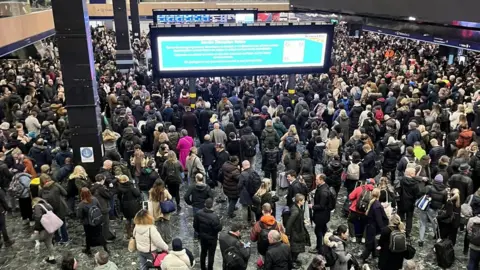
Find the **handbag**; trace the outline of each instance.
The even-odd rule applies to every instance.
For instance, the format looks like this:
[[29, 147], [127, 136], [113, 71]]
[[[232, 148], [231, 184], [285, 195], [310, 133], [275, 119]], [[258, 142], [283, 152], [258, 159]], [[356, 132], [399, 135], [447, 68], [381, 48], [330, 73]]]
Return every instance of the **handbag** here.
[[413, 259], [416, 253], [416, 249], [412, 246], [413, 245], [407, 244], [407, 250], [405, 251], [404, 258], [407, 260]]
[[393, 206], [392, 208], [390, 201], [389, 203], [388, 194], [389, 192], [386, 190], [385, 189], [386, 195], [386, 202], [382, 202], [381, 204], [384, 209], [385, 212], [388, 219], [390, 219], [391, 216], [393, 212]]
[[46, 213], [42, 215], [40, 222], [45, 230], [50, 234], [52, 234], [62, 227], [64, 223], [63, 222], [60, 218], [51, 211], [46, 209], [47, 208], [40, 203], [37, 205], [39, 205], [44, 209]]
[[468, 202], [461, 205], [460, 212], [460, 223], [464, 225], [466, 225], [468, 222], [469, 218], [473, 217], [473, 210], [471, 206], [472, 198], [473, 200], [473, 195], [470, 195], [470, 198]]
[[165, 214], [171, 213], [176, 211], [176, 207], [175, 203], [171, 200], [166, 200], [162, 202], [160, 202], [160, 208], [162, 213]]
[[129, 239], [128, 247], [128, 251], [130, 252], [134, 252], [136, 249], [136, 242], [135, 237], [134, 239], [133, 237]]
[[416, 201], [415, 206], [419, 209], [423, 211], [424, 211], [429, 207], [431, 200], [431, 198], [427, 195], [426, 194]]
[[[149, 254], [151, 254], [152, 258], [150, 259], [149, 257], [146, 261], [145, 266], [147, 269], [155, 268], [159, 268], [163, 259], [167, 254], [164, 252], [157, 254], [156, 252], [152, 252], [151, 245], [151, 231], [149, 228]], [[162, 257], [160, 256], [163, 254], [164, 254]]]

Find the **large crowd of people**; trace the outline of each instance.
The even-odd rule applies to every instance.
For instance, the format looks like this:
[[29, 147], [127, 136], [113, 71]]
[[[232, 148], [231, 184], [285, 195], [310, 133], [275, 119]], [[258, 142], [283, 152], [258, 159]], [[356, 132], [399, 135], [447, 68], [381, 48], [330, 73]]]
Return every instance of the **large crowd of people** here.
[[[251, 248], [260, 254], [255, 266], [264, 270], [322, 269], [421, 269], [415, 254], [420, 249], [434, 248], [436, 268], [480, 269], [480, 154], [478, 146], [480, 131], [480, 54], [465, 51], [467, 61], [448, 64], [447, 58], [440, 56], [438, 46], [364, 32], [360, 38], [349, 37], [345, 27], [339, 24], [336, 28], [331, 68], [328, 73], [296, 75], [295, 94], [288, 93], [287, 75], [235, 77], [153, 79], [143, 61], [149, 43], [145, 36], [133, 42], [137, 66], [125, 75], [115, 69], [115, 40], [113, 31], [96, 29], [92, 31], [101, 110], [104, 120], [103, 140], [104, 160], [96, 175], [88, 175], [82, 165], [74, 162], [64, 86], [57, 58], [0, 62], [0, 213], [1, 247], [9, 248], [15, 245], [6, 221], [16, 218], [30, 234], [34, 252], [46, 255], [45, 262], [63, 269], [81, 269], [75, 253], [55, 254], [55, 246], [72, 245], [68, 232], [72, 226], [84, 226], [84, 254], [95, 256], [96, 269], [119, 269], [110, 258], [110, 243], [124, 241], [124, 249], [139, 255], [136, 269], [213, 269], [218, 244], [224, 270], [251, 269]], [[201, 249], [199, 261], [172, 231], [172, 218], [180, 212], [194, 218], [188, 225]], [[462, 239], [466, 265], [455, 261], [454, 246], [458, 246]], [[194, 83], [198, 98], [193, 107], [187, 90]], [[306, 251], [315, 255], [306, 266], [298, 256]], [[123, 234], [112, 230], [112, 219], [123, 224]], [[217, 204], [226, 208], [225, 217], [215, 210]], [[343, 220], [337, 227], [330, 224], [334, 217]], [[419, 233], [412, 231], [414, 221], [419, 223]], [[362, 248], [361, 254], [352, 249], [352, 243]], [[435, 239], [433, 246], [427, 246], [429, 236]], [[103, 247], [96, 254], [92, 247]], [[236, 218], [241, 222], [225, 223]]]

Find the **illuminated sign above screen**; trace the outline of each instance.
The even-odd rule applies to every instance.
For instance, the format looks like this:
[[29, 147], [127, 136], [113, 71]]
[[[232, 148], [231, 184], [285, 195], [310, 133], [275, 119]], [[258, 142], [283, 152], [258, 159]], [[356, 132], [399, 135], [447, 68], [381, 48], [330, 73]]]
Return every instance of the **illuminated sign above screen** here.
[[325, 59], [325, 49], [328, 35], [324, 33], [312, 34], [256, 35], [226, 36], [157, 37], [159, 68], [164, 71], [191, 70], [210, 70], [243, 69], [281, 68], [302, 67], [323, 67]]
[[246, 26], [224, 27], [151, 27], [151, 37], [153, 56], [154, 71], [157, 76], [214, 76], [232, 74], [244, 75], [251, 74], [313, 73], [321, 73], [327, 71], [329, 67], [333, 35], [333, 25], [298, 25], [296, 26]]
[[162, 15], [155, 15], [155, 22], [159, 24], [186, 24], [190, 23], [194, 24], [203, 23], [254, 23], [255, 21], [253, 12], [252, 14], [198, 14], [194, 15], [190, 14]]

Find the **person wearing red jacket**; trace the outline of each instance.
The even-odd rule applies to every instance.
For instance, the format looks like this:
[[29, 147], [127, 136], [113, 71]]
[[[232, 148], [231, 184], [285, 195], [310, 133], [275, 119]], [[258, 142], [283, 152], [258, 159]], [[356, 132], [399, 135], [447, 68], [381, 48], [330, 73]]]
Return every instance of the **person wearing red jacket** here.
[[[268, 238], [265, 239], [266, 236], [268, 236], [268, 231], [272, 230], [276, 230], [283, 234], [286, 232], [283, 226], [275, 220], [275, 218], [272, 214], [273, 210], [271, 205], [269, 203], [265, 203], [262, 207], [262, 211], [263, 215], [260, 219], [252, 228], [250, 234], [250, 240], [253, 242], [257, 242], [258, 251], [260, 255], [265, 256], [269, 245]], [[262, 230], [266, 230], [264, 234], [262, 236]]]
[[365, 212], [359, 211], [357, 208], [357, 204], [361, 198], [363, 190], [372, 191], [374, 188], [375, 182], [376, 181], [372, 178], [366, 180], [365, 184], [357, 187], [349, 194], [349, 199], [351, 203], [349, 208], [350, 212], [348, 219], [348, 224], [350, 237], [354, 243], [357, 241], [356, 237], [355, 224], [357, 224], [357, 228], [361, 228], [362, 233], [362, 237], [361, 242], [364, 243], [365, 241], [365, 236], [364, 232], [365, 232], [366, 219]]

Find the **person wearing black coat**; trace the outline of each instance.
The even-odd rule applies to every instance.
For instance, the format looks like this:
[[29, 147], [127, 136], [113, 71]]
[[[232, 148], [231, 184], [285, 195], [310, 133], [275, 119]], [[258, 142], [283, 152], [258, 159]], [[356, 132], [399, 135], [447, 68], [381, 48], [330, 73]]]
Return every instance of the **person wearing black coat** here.
[[[205, 208], [201, 209], [194, 214], [193, 227], [195, 232], [200, 240], [201, 251], [200, 254], [200, 259], [201, 269], [213, 270], [214, 260], [218, 237], [219, 232], [222, 230], [222, 225], [219, 217], [213, 210], [213, 200], [209, 198], [205, 200]], [[205, 267], [205, 260], [208, 255], [208, 267]]]
[[149, 196], [149, 191], [153, 186], [156, 180], [160, 178], [160, 177], [157, 171], [155, 170], [156, 164], [153, 160], [150, 160], [147, 165], [146, 167], [142, 168], [140, 174], [138, 178], [138, 187], [142, 195], [142, 199], [143, 201], [147, 201]]
[[290, 216], [287, 221], [286, 226], [286, 234], [289, 239], [292, 257], [294, 264], [294, 268], [298, 268], [299, 264], [298, 257], [299, 254], [305, 252], [305, 246], [310, 246], [310, 237], [308, 232], [305, 227], [303, 206], [305, 203], [305, 196], [302, 194], [296, 194], [294, 204], [290, 208]]
[[40, 169], [42, 165], [50, 165], [52, 161], [52, 157], [50, 151], [48, 147], [44, 145], [44, 141], [40, 137], [33, 145], [28, 154], [29, 157], [35, 160], [36, 164], [37, 165], [35, 169], [37, 173], [41, 173]]
[[118, 184], [118, 197], [120, 201], [120, 208], [124, 216], [127, 221], [125, 225], [126, 236], [129, 240], [132, 236], [134, 223], [133, 225], [133, 219], [140, 208], [139, 200], [141, 196], [140, 192], [128, 178], [126, 175], [122, 175], [118, 177], [119, 186]]
[[389, 142], [384, 149], [383, 156], [384, 156], [383, 167], [383, 176], [387, 176], [389, 172], [391, 176], [390, 178], [392, 184], [393, 183], [395, 179], [395, 170], [401, 158], [401, 151], [400, 146], [396, 140], [392, 137], [388, 141], [388, 143]]
[[311, 190], [312, 190], [314, 186], [315, 170], [315, 165], [313, 159], [310, 158], [309, 155], [308, 151], [304, 151], [306, 152], [303, 152], [302, 157], [300, 164], [300, 174], [299, 174], [303, 179], [310, 191]]
[[467, 196], [471, 195], [474, 192], [473, 187], [473, 183], [472, 179], [468, 176], [468, 172], [470, 168], [468, 164], [462, 164], [459, 168], [459, 173], [453, 174], [450, 178], [448, 182], [448, 184], [451, 189], [456, 188], [460, 191], [460, 202], [462, 205], [465, 201]]
[[8, 247], [12, 246], [14, 244], [14, 240], [10, 239], [9, 235], [8, 234], [6, 223], [6, 217], [7, 211], [11, 210], [6, 200], [6, 194], [3, 189], [4, 188], [0, 187], [0, 228], [1, 236], [3, 236], [3, 242], [2, 242], [0, 238], [0, 248], [1, 248], [3, 244], [2, 243], [5, 243], [5, 246]]
[[215, 160], [217, 157], [217, 152], [215, 147], [215, 143], [211, 141], [210, 135], [205, 135], [204, 140], [204, 142], [199, 146], [197, 155], [199, 156], [202, 161], [202, 163], [205, 169], [207, 169], [214, 164]]
[[64, 222], [61, 228], [56, 232], [55, 237], [56, 242], [65, 243], [69, 241], [66, 223], [66, 217], [69, 211], [67, 204], [64, 198], [67, 196], [67, 192], [62, 186], [55, 182], [46, 174], [42, 174], [40, 177], [40, 184], [42, 188], [39, 191], [39, 197], [43, 199], [52, 206], [54, 213]]
[[192, 206], [193, 214], [194, 215], [200, 210], [205, 207], [205, 203], [208, 198], [213, 198], [213, 192], [211, 188], [205, 183], [203, 174], [195, 174], [195, 181], [196, 181], [195, 185], [191, 185], [188, 189], [184, 196], [184, 199], [187, 204]]
[[315, 232], [317, 240], [315, 251], [320, 251], [323, 244], [323, 238], [328, 229], [327, 224], [330, 220], [331, 214], [331, 210], [329, 207], [330, 201], [330, 193], [328, 183], [327, 185], [325, 181], [327, 177], [323, 174], [316, 175], [316, 186], [317, 186], [311, 208], [313, 212], [313, 220], [315, 224]]
[[354, 106], [353, 106], [348, 114], [350, 121], [350, 132], [349, 137], [353, 132], [353, 131], [359, 127], [359, 121], [361, 113], [364, 111], [359, 100], [355, 100], [354, 102]]
[[439, 163], [440, 158], [444, 155], [445, 155], [445, 148], [441, 146], [438, 145], [438, 141], [436, 139], [432, 139], [429, 144], [433, 145], [428, 154], [430, 157], [430, 164], [431, 168], [432, 168], [436, 167]]
[[401, 157], [396, 167], [395, 174], [395, 179], [400, 179], [403, 177], [408, 164], [409, 163], [413, 163], [417, 161], [414, 155], [413, 151], [413, 147], [406, 147], [404, 156]]
[[443, 211], [439, 211], [439, 215], [437, 217], [440, 235], [440, 239], [450, 239], [455, 247], [458, 230], [460, 226], [460, 205], [459, 200], [460, 198], [458, 189], [454, 189], [450, 192], [449, 197], [446, 203]]
[[83, 188], [80, 192], [80, 197], [81, 201], [78, 206], [76, 210], [76, 214], [78, 219], [80, 219], [83, 225], [86, 245], [86, 248], [81, 252], [91, 255], [91, 247], [99, 246], [103, 246], [105, 251], [108, 252], [107, 244], [103, 235], [102, 230], [102, 225], [92, 226], [89, 222], [89, 217], [88, 213], [93, 206], [100, 208], [99, 201], [93, 196], [88, 188]]
[[390, 251], [390, 239], [391, 233], [395, 230], [405, 231], [405, 225], [401, 221], [399, 215], [393, 214], [390, 220], [388, 225], [381, 230], [380, 239], [378, 243], [380, 250], [379, 252], [378, 267], [381, 270], [398, 270], [403, 269], [403, 262], [405, 257], [405, 253], [398, 253]]
[[383, 228], [388, 225], [388, 219], [386, 215], [385, 211], [379, 200], [380, 196], [380, 189], [376, 188], [371, 193], [372, 198], [369, 204], [366, 214], [367, 219], [366, 234], [365, 248], [361, 256], [361, 257], [365, 262], [372, 253], [375, 257], [375, 252], [377, 245], [376, 240], [376, 236], [380, 234]]
[[226, 151], [224, 146], [220, 144], [215, 146], [216, 156], [214, 163], [212, 165], [211, 169], [207, 171], [211, 180], [214, 182], [215, 186], [218, 185], [218, 182], [223, 182], [223, 178], [218, 178], [220, 170], [225, 163], [230, 160], [230, 156], [235, 156], [230, 154], [228, 151]]
[[206, 103], [205, 105], [205, 109], [200, 112], [199, 114], [198, 121], [198, 125], [200, 142], [203, 143], [204, 137], [205, 135], [209, 133], [209, 129], [208, 131], [210, 120], [211, 116], [212, 118], [213, 112], [210, 108], [210, 103]]
[[92, 195], [98, 200], [100, 208], [103, 218], [102, 230], [104, 238], [108, 241], [112, 241], [116, 237], [114, 233], [111, 232], [110, 227], [110, 220], [109, 216], [110, 206], [110, 201], [112, 197], [111, 193], [109, 191], [105, 185], [106, 177], [102, 174], [98, 174], [95, 178], [95, 183], [92, 184], [91, 191]]
[[333, 187], [335, 190], [337, 195], [340, 190], [342, 183], [342, 181], [341, 176], [344, 170], [339, 156], [334, 156], [334, 158], [330, 160], [328, 164], [324, 169], [324, 173], [327, 177], [326, 182], [327, 183], [329, 187]]
[[289, 270], [293, 269], [293, 262], [289, 246], [281, 242], [281, 233], [275, 230], [271, 230], [268, 235], [269, 246], [265, 256], [264, 265], [263, 270]]
[[[472, 179], [479, 179], [480, 177], [480, 151], [477, 151], [475, 155], [470, 158], [469, 166], [470, 164], [472, 171]], [[480, 184], [479, 181], [475, 181], [474, 184], [474, 189], [475, 191], [479, 189], [477, 188], [480, 188]]]
[[223, 184], [223, 190], [225, 195], [228, 199], [229, 203], [227, 213], [227, 215], [231, 218], [235, 217], [234, 210], [235, 210], [235, 206], [238, 200], [240, 192], [238, 189], [238, 185], [240, 173], [239, 161], [237, 156], [231, 156], [229, 161], [224, 164], [223, 165], [220, 171], [219, 176], [220, 179], [223, 179], [222, 186]]
[[[245, 246], [243, 242], [240, 240], [241, 232], [243, 225], [236, 223], [234, 223], [231, 227], [229, 231], [222, 232], [219, 236], [219, 241], [220, 249], [222, 253], [223, 260], [225, 263], [225, 252], [228, 248], [233, 247], [237, 250], [237, 254], [238, 254], [242, 257], [245, 267], [245, 268], [240, 270], [246, 270], [250, 256], [251, 250], [250, 246]], [[223, 270], [230, 270], [224, 264], [223, 266]]]
[[368, 144], [363, 145], [363, 149], [366, 154], [361, 164], [361, 168], [360, 179], [366, 179], [373, 178], [376, 176], [375, 167], [376, 160], [376, 156], [374, 152]]
[[286, 172], [286, 174], [287, 180], [290, 184], [287, 191], [286, 202], [286, 206], [291, 207], [294, 203], [294, 201], [295, 195], [299, 193], [307, 197], [309, 190], [305, 183], [302, 179], [297, 179], [297, 175], [295, 171], [291, 170]]
[[400, 195], [400, 200], [398, 204], [398, 213], [402, 220], [406, 221], [406, 234], [409, 238], [412, 228], [413, 215], [415, 206], [415, 202], [420, 195], [419, 182], [414, 178], [416, 173], [414, 168], [408, 168], [405, 172], [405, 176], [399, 180], [400, 188], [399, 186], [398, 192]]
[[196, 116], [192, 111], [191, 113], [191, 107], [186, 107], [185, 110], [186, 110], [182, 117], [183, 128], [187, 130], [189, 136], [193, 138], [197, 137], [196, 136], [196, 129], [198, 122], [198, 120]]
[[300, 154], [297, 152], [289, 152], [284, 156], [283, 161], [283, 162], [285, 166], [285, 171], [291, 171], [289, 170], [296, 171], [294, 172], [298, 175], [300, 172], [302, 159]]

